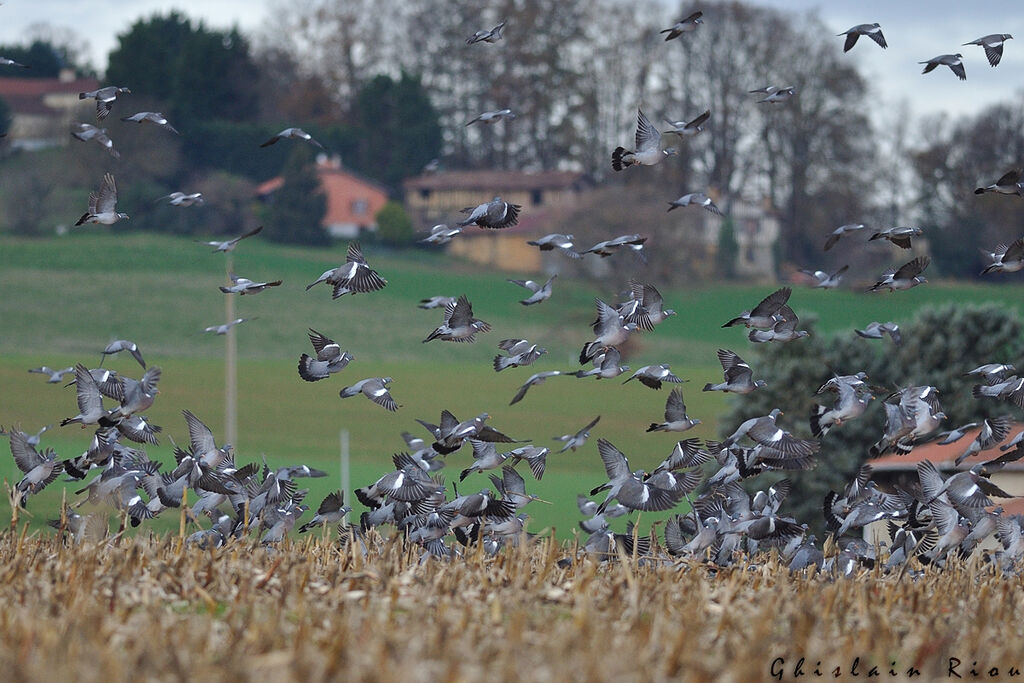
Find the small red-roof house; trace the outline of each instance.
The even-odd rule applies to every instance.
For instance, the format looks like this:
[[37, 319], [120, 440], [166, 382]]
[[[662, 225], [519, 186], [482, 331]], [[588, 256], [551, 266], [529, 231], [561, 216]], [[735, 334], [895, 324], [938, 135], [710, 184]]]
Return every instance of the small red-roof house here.
[[10, 107], [12, 118], [8, 138], [13, 147], [24, 149], [37, 149], [70, 143], [70, 126], [77, 120], [88, 121], [95, 119], [95, 100], [79, 100], [79, 93], [97, 89], [100, 85], [96, 79], [77, 79], [69, 70], [56, 79], [0, 78], [0, 96]]
[[[328, 159], [322, 155], [317, 161], [316, 171], [326, 198], [326, 210], [322, 226], [335, 238], [350, 239], [359, 237], [362, 233], [376, 231], [376, 216], [388, 200], [387, 191], [382, 185], [343, 169], [338, 158]], [[283, 178], [276, 177], [259, 185], [256, 192], [259, 198], [264, 199], [283, 185]]]

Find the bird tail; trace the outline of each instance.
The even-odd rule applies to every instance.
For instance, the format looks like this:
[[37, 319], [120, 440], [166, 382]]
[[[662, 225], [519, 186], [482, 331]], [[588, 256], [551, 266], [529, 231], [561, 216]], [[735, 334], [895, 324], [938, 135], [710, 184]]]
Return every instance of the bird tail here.
[[745, 321], [742, 317], [738, 317], [732, 319], [726, 323], [722, 325], [722, 328], [729, 327], [739, 324], [741, 324]]
[[985, 188], [981, 187], [979, 187], [975, 189], [974, 194], [978, 195], [983, 194], [986, 192]]
[[512, 366], [513, 364], [510, 357], [498, 355], [494, 357], [493, 366], [495, 371], [499, 372]]
[[810, 417], [810, 428], [815, 438], [820, 438], [829, 431], [830, 425], [821, 425], [821, 418], [828, 410], [827, 406], [817, 405], [812, 410]]
[[703, 392], [714, 391], [714, 385], [711, 383], [707, 383], [702, 390]]
[[615, 149], [612, 154], [612, 167], [614, 171], [620, 171], [631, 165], [628, 161], [624, 161], [623, 157], [627, 150], [620, 146]]
[[588, 363], [595, 357], [596, 357], [603, 347], [600, 343], [595, 341], [584, 344], [580, 353], [579, 360], [581, 365]]
[[300, 357], [298, 365], [298, 374], [304, 381], [312, 382], [325, 379], [327, 375], [316, 375], [311, 372], [312, 361], [313, 359], [307, 354], [303, 353]]
[[976, 399], [982, 398], [985, 395], [981, 392], [984, 385], [979, 384], [973, 386], [972, 391], [972, 396]]
[[658, 431], [665, 431], [665, 429], [662, 425], [655, 423], [651, 423], [649, 427], [646, 430], [647, 433]]

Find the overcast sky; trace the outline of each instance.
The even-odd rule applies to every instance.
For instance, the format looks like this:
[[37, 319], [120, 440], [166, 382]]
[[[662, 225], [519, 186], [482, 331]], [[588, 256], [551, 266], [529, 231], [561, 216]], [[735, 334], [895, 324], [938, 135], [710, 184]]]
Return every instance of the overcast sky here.
[[[886, 107], [905, 97], [916, 114], [944, 111], [950, 114], [972, 113], [1024, 89], [1024, 0], [987, 0], [983, 4], [951, 0], [860, 0], [854, 3], [818, 0], [756, 0], [758, 4], [799, 11], [815, 10], [834, 34], [860, 23], [880, 22], [890, 48], [886, 51], [864, 38], [846, 57], [856, 62], [871, 83], [879, 107]], [[72, 30], [88, 42], [92, 63], [102, 72], [118, 33], [124, 32], [136, 19], [177, 9], [215, 29], [237, 26], [246, 33], [261, 28], [269, 11], [265, 0], [12, 0], [4, 0], [0, 8], [0, 43], [20, 43], [25, 29], [34, 23], [43, 22]], [[989, 67], [981, 47], [960, 45], [989, 33], [1010, 33], [1021, 39], [1007, 42], [1002, 63], [996, 68]], [[924, 76], [917, 62], [945, 53], [963, 53], [968, 80], [961, 84], [946, 66]], [[837, 51], [842, 49], [842, 38], [835, 37]], [[700, 30], [715, 30], [711, 24], [705, 24]], [[515, 30], [509, 26], [506, 35]]]

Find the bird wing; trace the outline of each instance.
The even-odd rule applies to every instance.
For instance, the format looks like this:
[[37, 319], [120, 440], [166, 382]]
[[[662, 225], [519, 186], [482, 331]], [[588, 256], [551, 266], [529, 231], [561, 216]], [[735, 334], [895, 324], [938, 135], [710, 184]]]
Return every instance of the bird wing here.
[[215, 437], [209, 427], [190, 411], [186, 409], [181, 412], [185, 418], [189, 432], [190, 443], [192, 452], [200, 457], [206, 454], [214, 452], [216, 449]]
[[9, 434], [11, 452], [18, 467], [21, 471], [27, 474], [33, 469], [44, 462], [42, 456], [28, 442], [28, 436], [23, 432], [16, 429], [12, 429]]
[[791, 287], [784, 287], [777, 290], [765, 298], [751, 311], [750, 316], [752, 317], [769, 316], [775, 314], [788, 300], [792, 292]]
[[75, 366], [77, 403], [81, 415], [89, 415], [97, 411], [102, 412], [102, 396], [96, 382], [87, 369], [83, 365], [79, 364]]
[[996, 66], [1000, 61], [1003, 51], [1003, 42], [995, 44], [984, 43], [983, 46], [986, 56], [991, 66]]
[[930, 257], [926, 256], [920, 256], [905, 264], [898, 269], [893, 275], [893, 280], [909, 280], [914, 278], [920, 274], [930, 263]]
[[637, 123], [637, 129], [635, 138], [636, 150], [638, 152], [657, 149], [660, 144], [661, 134], [653, 125], [642, 110], [638, 110]]
[[1019, 238], [1009, 245], [1003, 254], [1001, 259], [1003, 263], [1018, 261], [1024, 258], [1024, 237]]
[[887, 48], [887, 43], [882, 32], [880, 28], [878, 28], [865, 34], [875, 42], [882, 48]]
[[844, 46], [844, 52], [847, 52], [854, 47], [858, 39], [860, 34], [857, 32], [852, 30], [846, 34], [846, 38]]
[[[95, 213], [109, 213], [115, 210], [117, 195], [114, 177], [109, 173], [104, 175], [97, 198]], [[90, 196], [90, 206], [92, 203], [92, 196]]]
[[674, 422], [686, 418], [686, 409], [681, 390], [677, 388], [672, 390], [667, 399], [665, 410], [665, 418], [666, 422]]
[[383, 383], [380, 379], [373, 379], [362, 386], [361, 390], [364, 395], [372, 401], [388, 410], [393, 412], [397, 410], [398, 406]]
[[452, 307], [450, 315], [446, 316], [446, 321], [450, 328], [456, 328], [471, 325], [473, 318], [472, 306], [465, 294], [461, 295], [454, 306]]
[[612, 481], [630, 476], [630, 472], [627, 457], [606, 439], [598, 439], [597, 443], [600, 456], [605, 467], [608, 478]]

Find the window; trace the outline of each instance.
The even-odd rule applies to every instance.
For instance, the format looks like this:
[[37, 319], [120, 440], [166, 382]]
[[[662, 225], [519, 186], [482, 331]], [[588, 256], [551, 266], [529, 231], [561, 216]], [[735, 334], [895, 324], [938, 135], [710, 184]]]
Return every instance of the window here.
[[363, 199], [357, 199], [352, 202], [351, 207], [353, 213], [358, 216], [365, 215], [368, 210], [368, 204], [367, 200]]
[[535, 189], [531, 191], [531, 201], [534, 206], [541, 205], [543, 202], [543, 191], [540, 189]]
[[431, 190], [427, 188], [421, 188], [419, 192], [420, 197], [425, 200], [430, 198], [431, 194]]

